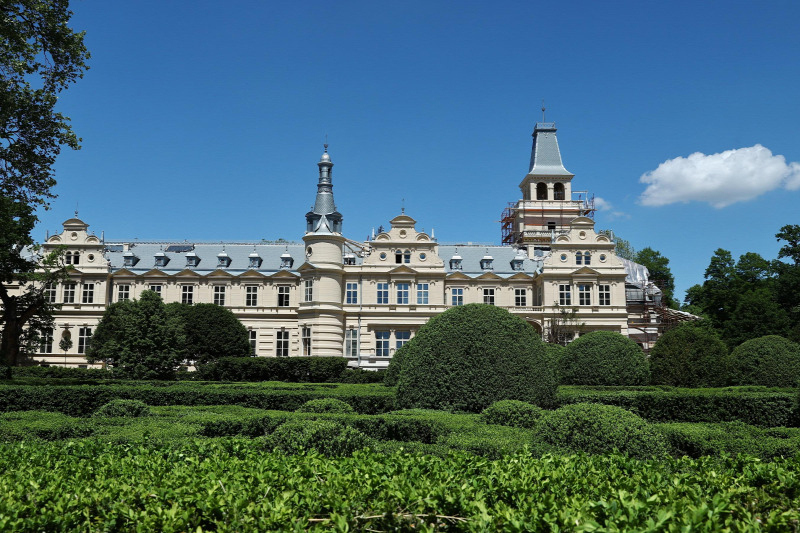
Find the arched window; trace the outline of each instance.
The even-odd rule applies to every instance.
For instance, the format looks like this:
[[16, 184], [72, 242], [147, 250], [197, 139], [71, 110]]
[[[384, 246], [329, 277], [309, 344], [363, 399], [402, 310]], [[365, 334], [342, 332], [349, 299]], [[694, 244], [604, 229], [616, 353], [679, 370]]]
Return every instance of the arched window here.
[[582, 251], [581, 253], [580, 251], [576, 253], [576, 265], [581, 265], [583, 256]]
[[64, 257], [64, 263], [68, 265], [71, 264], [72, 264], [72, 253], [67, 251]]
[[403, 254], [403, 262], [407, 264], [411, 262], [411, 254], [410, 250], [405, 250]]
[[563, 184], [561, 183], [556, 183], [554, 186], [554, 199], [557, 200], [564, 200], [565, 198], [565, 189]]
[[401, 250], [396, 250], [395, 255], [395, 260], [396, 264], [402, 264], [403, 258], [403, 254]]
[[547, 185], [544, 183], [538, 183], [536, 187], [536, 194], [537, 200], [547, 200]]
[[589, 252], [588, 251], [584, 253], [584, 264], [586, 265], [590, 265], [591, 263], [591, 257]]

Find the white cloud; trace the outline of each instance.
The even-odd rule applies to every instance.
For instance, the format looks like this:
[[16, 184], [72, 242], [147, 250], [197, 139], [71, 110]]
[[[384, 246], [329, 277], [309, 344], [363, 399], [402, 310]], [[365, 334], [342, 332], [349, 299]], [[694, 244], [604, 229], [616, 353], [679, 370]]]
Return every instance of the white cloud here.
[[628, 214], [621, 211], [616, 210], [610, 202], [601, 197], [596, 196], [594, 199], [594, 205], [597, 211], [601, 211], [605, 213], [609, 219], [620, 218], [631, 218]]
[[750, 200], [768, 191], [782, 187], [788, 190], [800, 190], [800, 163], [794, 162], [787, 164], [783, 155], [774, 155], [765, 147], [758, 144], [752, 147], [731, 150], [709, 155], [697, 152], [685, 158], [679, 157], [666, 161], [653, 170], [642, 175], [639, 181], [648, 185], [639, 198], [641, 205], [660, 206], [678, 202], [702, 201], [707, 202], [718, 209], [740, 201]]

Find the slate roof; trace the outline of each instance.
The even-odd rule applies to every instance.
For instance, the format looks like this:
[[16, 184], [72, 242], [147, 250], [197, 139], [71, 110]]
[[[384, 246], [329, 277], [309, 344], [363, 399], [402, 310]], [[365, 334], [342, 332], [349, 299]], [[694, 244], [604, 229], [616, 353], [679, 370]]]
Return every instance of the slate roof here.
[[[525, 255], [521, 271], [512, 270], [511, 262], [517, 255], [517, 249], [510, 246], [497, 246], [467, 245], [439, 245], [439, 255], [444, 262], [446, 273], [460, 272], [471, 277], [476, 277], [488, 272], [492, 272], [502, 278], [507, 278], [519, 273], [523, 273], [531, 275], [540, 273], [542, 269], [542, 259], [532, 260]], [[451, 270], [450, 260], [457, 252], [462, 259], [462, 270]], [[493, 270], [485, 270], [481, 269], [481, 261], [487, 254], [493, 258]]]
[[561, 156], [556, 135], [555, 123], [537, 123], [534, 130], [534, 137], [528, 174], [536, 176], [573, 176], [564, 167]]

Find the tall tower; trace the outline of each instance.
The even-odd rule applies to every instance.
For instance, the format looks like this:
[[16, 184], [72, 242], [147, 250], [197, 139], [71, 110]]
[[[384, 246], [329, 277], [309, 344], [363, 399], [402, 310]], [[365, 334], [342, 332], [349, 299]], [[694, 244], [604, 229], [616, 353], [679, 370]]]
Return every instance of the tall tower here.
[[527, 245], [530, 252], [534, 246], [547, 247], [559, 232], [568, 230], [570, 221], [579, 216], [591, 216], [594, 210], [593, 199], [589, 199], [585, 191], [574, 192], [579, 196], [574, 200], [571, 179], [575, 176], [564, 168], [556, 135], [555, 122], [541, 122], [535, 124], [529, 169], [519, 186], [522, 193], [522, 199], [506, 208], [502, 217], [502, 242], [506, 244]]
[[342, 215], [336, 210], [332, 189], [332, 169], [333, 165], [325, 143], [325, 150], [318, 164], [319, 170], [319, 177], [314, 207], [306, 215], [307, 228], [303, 239], [306, 250], [306, 263], [301, 269], [301, 301], [299, 305], [298, 314], [300, 328], [310, 328], [311, 338], [311, 354], [325, 356], [343, 356], [344, 324], [342, 303], [343, 263], [343, 246], [345, 239], [342, 235]]

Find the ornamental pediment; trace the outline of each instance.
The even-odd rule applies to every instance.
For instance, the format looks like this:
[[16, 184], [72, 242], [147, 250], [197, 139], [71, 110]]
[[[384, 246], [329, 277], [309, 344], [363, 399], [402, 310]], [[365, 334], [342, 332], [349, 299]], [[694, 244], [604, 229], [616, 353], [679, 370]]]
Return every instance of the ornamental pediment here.
[[183, 269], [183, 270], [175, 274], [176, 277], [194, 277], [198, 278], [201, 277], [199, 274], [189, 269]]
[[453, 272], [446, 277], [447, 280], [471, 280], [472, 278], [466, 275], [461, 272]]
[[401, 274], [405, 273], [410, 274], [415, 274], [418, 272], [417, 271], [411, 268], [404, 265], [402, 265], [390, 270], [389, 273], [394, 274]]
[[222, 277], [229, 278], [233, 278], [234, 276], [230, 273], [224, 270], [220, 269], [217, 269], [207, 274], [207, 277], [212, 278], [217, 278]]
[[240, 278], [260, 278], [262, 279], [267, 277], [267, 276], [255, 270], [248, 270], [237, 276]]
[[298, 278], [299, 277], [295, 274], [291, 272], [285, 270], [281, 270], [270, 276], [268, 276], [274, 279], [291, 279], [293, 280]]
[[161, 270], [154, 268], [142, 274], [143, 277], [161, 277], [159, 278], [168, 277], [172, 277], [168, 274], [167, 274]]
[[598, 271], [589, 267], [584, 266], [578, 269], [573, 272], [573, 275], [588, 276], [595, 276], [600, 275]]
[[504, 279], [502, 278], [493, 272], [486, 272], [477, 277], [477, 279], [484, 280], [500, 280]]

